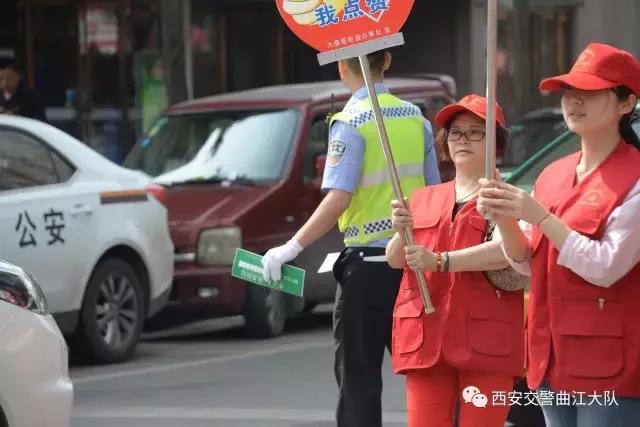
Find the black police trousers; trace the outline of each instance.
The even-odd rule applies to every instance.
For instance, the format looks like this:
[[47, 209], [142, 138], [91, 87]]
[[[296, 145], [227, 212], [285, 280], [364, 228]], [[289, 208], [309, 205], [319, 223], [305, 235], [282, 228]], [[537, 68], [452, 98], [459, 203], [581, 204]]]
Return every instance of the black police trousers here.
[[391, 350], [391, 334], [393, 309], [398, 292], [403, 270], [394, 270], [384, 260], [380, 260], [384, 255], [384, 248], [350, 247], [342, 251], [333, 268], [334, 276], [339, 284], [336, 296], [333, 321], [335, 353], [334, 370], [339, 390], [339, 399], [336, 413], [337, 427], [382, 427], [382, 411], [381, 407], [382, 377], [381, 369], [385, 348]]

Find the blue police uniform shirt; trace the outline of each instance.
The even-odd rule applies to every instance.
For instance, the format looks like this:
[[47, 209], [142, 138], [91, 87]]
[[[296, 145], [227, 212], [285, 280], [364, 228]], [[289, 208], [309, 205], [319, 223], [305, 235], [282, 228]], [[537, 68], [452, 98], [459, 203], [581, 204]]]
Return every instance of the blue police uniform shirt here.
[[[361, 134], [354, 128], [344, 122], [336, 121], [331, 126], [329, 137], [329, 151], [328, 156], [332, 160], [326, 164], [323, 178], [322, 189], [326, 191], [334, 189], [355, 193], [360, 179], [364, 159], [365, 141]], [[424, 134], [425, 144], [424, 174], [426, 185], [441, 184], [432, 128], [428, 120], [424, 119], [425, 130]], [[362, 87], [353, 94], [347, 105], [351, 104], [369, 96], [366, 87]], [[390, 239], [383, 239], [367, 243], [362, 246], [373, 247], [385, 247]], [[375, 89], [378, 94], [390, 92], [382, 83], [375, 83]]]

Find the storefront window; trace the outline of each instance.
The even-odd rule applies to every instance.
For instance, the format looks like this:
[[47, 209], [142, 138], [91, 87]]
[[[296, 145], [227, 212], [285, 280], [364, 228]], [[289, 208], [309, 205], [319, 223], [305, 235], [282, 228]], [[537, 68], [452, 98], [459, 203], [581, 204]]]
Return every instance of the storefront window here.
[[74, 87], [77, 77], [76, 42], [75, 10], [73, 5], [62, 2], [43, 2], [36, 7], [31, 7], [31, 24], [29, 29], [33, 42], [32, 63], [22, 62], [28, 67], [24, 70], [27, 76], [32, 73], [34, 88], [46, 106], [63, 106], [72, 102], [70, 90]]
[[116, 161], [120, 161], [136, 138], [144, 129], [145, 117], [149, 116], [148, 123], [166, 107], [161, 57], [160, 0], [105, 0], [101, 1], [85, 0], [79, 2], [77, 15], [79, 72], [77, 91], [79, 95], [75, 103], [81, 136], [91, 146]]
[[194, 88], [194, 97], [200, 97], [218, 93], [223, 90], [225, 74], [221, 72], [221, 67], [225, 65], [220, 63], [220, 59], [225, 57], [221, 52], [221, 43], [220, 33], [224, 28], [224, 24], [222, 14], [218, 13], [216, 2], [196, 0], [191, 2], [191, 26], [190, 30], [193, 59], [193, 69], [198, 71], [193, 74]]
[[505, 108], [505, 112], [512, 120], [533, 108], [556, 104], [557, 100], [541, 94], [537, 88], [539, 80], [547, 76], [566, 72], [571, 62], [571, 40], [573, 21], [573, 8], [565, 5], [566, 1], [560, 6], [554, 5], [552, 1], [543, 2], [515, 1], [501, 3], [498, 30], [498, 97]]

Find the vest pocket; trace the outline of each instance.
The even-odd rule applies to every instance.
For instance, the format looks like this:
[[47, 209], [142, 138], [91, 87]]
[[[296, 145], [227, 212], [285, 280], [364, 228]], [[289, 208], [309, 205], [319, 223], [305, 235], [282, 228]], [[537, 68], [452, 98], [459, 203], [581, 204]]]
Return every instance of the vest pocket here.
[[414, 230], [415, 242], [417, 245], [421, 245], [430, 251], [434, 251], [437, 243], [438, 235], [438, 227], [437, 229], [438, 221], [434, 224], [425, 223], [424, 221], [418, 221], [416, 220], [414, 224]]
[[399, 300], [397, 303], [393, 313], [393, 338], [394, 346], [393, 350], [401, 354], [413, 352], [420, 348], [424, 339], [424, 333], [422, 315], [423, 311], [421, 298], [414, 298], [409, 300]]
[[581, 301], [564, 301], [562, 311], [558, 317], [558, 348], [556, 352], [559, 370], [568, 375], [585, 378], [609, 378], [615, 376], [622, 370], [624, 353], [623, 342], [623, 325], [618, 302], [590, 299]]
[[435, 227], [439, 224], [441, 218], [440, 217], [441, 213], [439, 212], [434, 213], [430, 212], [420, 212], [412, 211], [414, 218], [414, 229], [423, 229]]
[[468, 319], [467, 324], [469, 345], [474, 352], [481, 355], [502, 357], [510, 355], [513, 350], [513, 329], [515, 326], [507, 311], [499, 309], [495, 310], [495, 304], [484, 304], [482, 300], [477, 300], [468, 310]]

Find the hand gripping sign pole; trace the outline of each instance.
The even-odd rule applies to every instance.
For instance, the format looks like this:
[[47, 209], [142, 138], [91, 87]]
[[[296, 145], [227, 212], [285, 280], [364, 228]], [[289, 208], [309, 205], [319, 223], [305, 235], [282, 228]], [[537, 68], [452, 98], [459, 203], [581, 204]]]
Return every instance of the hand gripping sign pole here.
[[[413, 5], [413, 0], [306, 0], [302, 1], [286, 0], [275, 0], [279, 10], [285, 22], [300, 39], [320, 51], [318, 58], [321, 65], [345, 59], [358, 57], [371, 103], [378, 132], [391, 179], [396, 200], [404, 200], [399, 178], [395, 165], [369, 65], [367, 54], [387, 48], [404, 44], [403, 36], [399, 31], [408, 17]], [[426, 314], [435, 312], [428, 291], [424, 273], [415, 271], [424, 307]], [[404, 235], [407, 244], [412, 245], [416, 242], [411, 231], [405, 228]]]
[[[394, 193], [397, 200], [404, 200], [399, 178], [395, 165], [394, 159], [390, 147], [387, 134], [376, 93], [367, 56], [359, 56], [360, 63], [367, 88], [372, 104], [377, 129], [387, 165], [391, 176]], [[420, 271], [414, 271], [417, 279], [426, 314], [433, 313], [435, 310], [430, 299], [424, 274]], [[406, 227], [403, 231], [404, 237], [408, 245], [414, 245], [415, 241], [412, 231]]]

